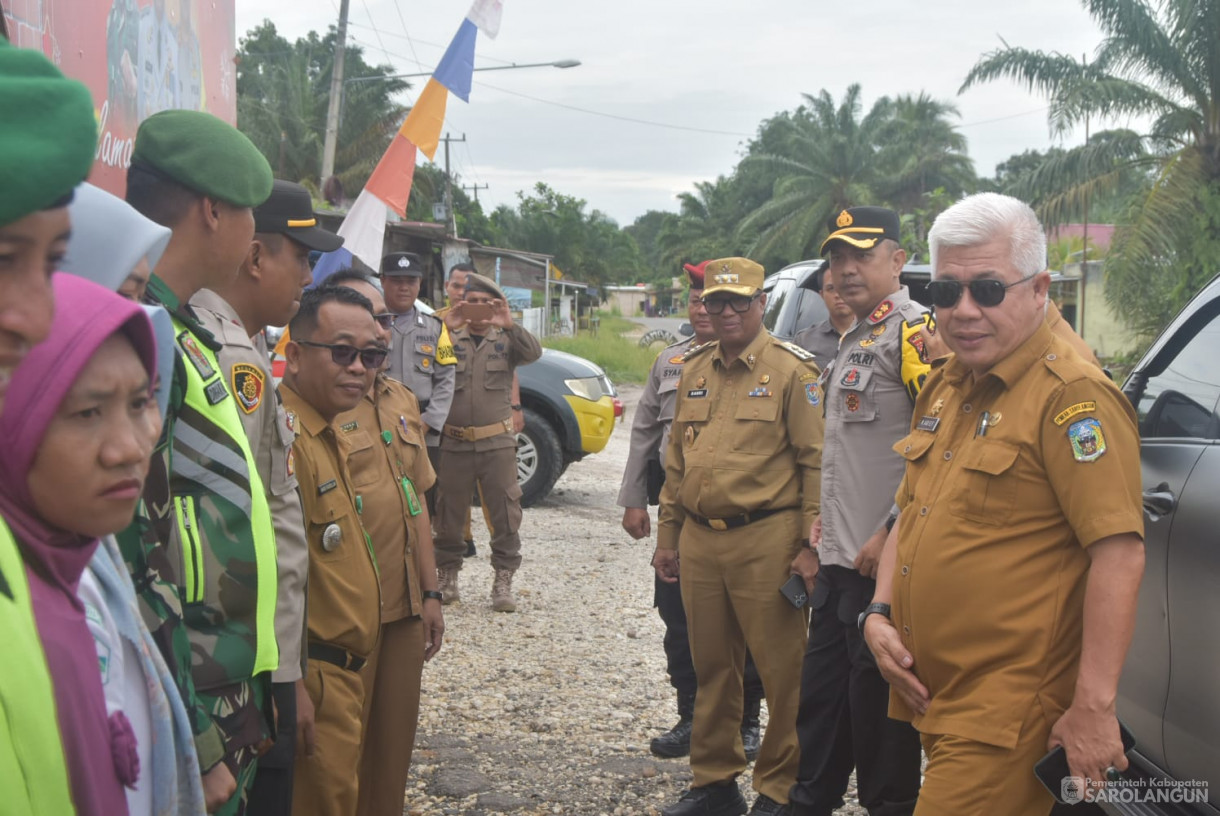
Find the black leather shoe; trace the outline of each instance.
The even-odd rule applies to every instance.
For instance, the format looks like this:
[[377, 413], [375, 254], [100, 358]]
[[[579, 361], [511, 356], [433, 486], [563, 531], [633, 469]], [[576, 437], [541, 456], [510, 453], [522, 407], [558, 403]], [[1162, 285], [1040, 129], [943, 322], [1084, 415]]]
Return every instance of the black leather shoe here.
[[788, 816], [791, 810], [787, 804], [781, 804], [763, 794], [759, 794], [749, 812], [753, 816], [753, 814], [763, 814], [766, 816]]
[[668, 731], [650, 741], [650, 750], [653, 755], [665, 758], [677, 758], [689, 755], [692, 726], [692, 720], [688, 718], [683, 718]]
[[747, 812], [747, 805], [735, 781], [693, 788], [684, 793], [677, 803], [662, 810], [662, 816], [744, 816]]
[[476, 555], [476, 551], [475, 542], [472, 540], [466, 540], [466, 550], [464, 554], [464, 557], [468, 558]]
[[751, 722], [743, 722], [741, 729], [741, 734], [744, 751], [747, 761], [753, 762], [757, 757], [760, 747], [761, 739], [759, 720], [755, 719]]

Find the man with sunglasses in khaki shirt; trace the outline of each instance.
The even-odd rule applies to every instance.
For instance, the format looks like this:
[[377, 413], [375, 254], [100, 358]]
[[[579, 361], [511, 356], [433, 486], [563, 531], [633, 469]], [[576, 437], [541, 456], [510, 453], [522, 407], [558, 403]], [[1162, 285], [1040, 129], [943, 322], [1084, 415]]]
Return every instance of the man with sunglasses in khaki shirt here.
[[966, 198], [940, 215], [929, 233], [933, 274], [928, 296], [937, 309], [938, 333], [954, 353], [933, 370], [916, 403], [912, 431], [893, 447], [906, 461], [905, 477], [896, 495], [901, 514], [882, 551], [874, 600], [860, 617], [861, 629], [891, 687], [890, 714], [919, 730], [928, 762], [915, 816], [1028, 816], [1051, 813], [1053, 798], [1032, 773], [1035, 765], [1053, 746], [1064, 745], [1070, 773], [1095, 788], [1127, 767], [1115, 712], [1118, 680], [1130, 641], [1144, 556], [1138, 431], [1132, 405], [1100, 369], [1052, 331], [1045, 318], [1049, 285], [1045, 236], [1032, 209], [1012, 197], [989, 193]]

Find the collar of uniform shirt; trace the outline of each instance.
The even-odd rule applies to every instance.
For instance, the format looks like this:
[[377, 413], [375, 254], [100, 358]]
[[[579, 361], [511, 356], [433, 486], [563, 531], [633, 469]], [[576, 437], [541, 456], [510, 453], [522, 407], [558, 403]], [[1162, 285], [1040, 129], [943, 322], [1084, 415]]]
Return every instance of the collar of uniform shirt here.
[[[1003, 382], [1006, 387], [1010, 387], [1024, 375], [1046, 352], [1054, 336], [1047, 323], [1043, 321], [1033, 335], [1009, 355], [990, 369], [985, 376], [993, 376]], [[946, 364], [945, 369], [946, 381], [955, 386], [959, 386], [970, 377], [970, 369], [953, 355]]]
[[410, 310], [400, 313], [395, 317], [393, 325], [396, 327], [401, 328], [411, 325], [414, 320], [418, 310], [413, 306]]
[[[771, 335], [765, 327], [760, 327], [758, 334], [740, 353], [736, 358], [752, 370], [762, 350], [766, 345]], [[725, 365], [725, 357], [723, 347], [718, 344], [713, 353], [713, 359], [723, 366]]]
[[313, 437], [319, 436], [330, 424], [307, 402], [284, 382], [278, 387], [283, 390], [282, 397], [285, 409], [295, 413], [297, 422], [303, 430]]

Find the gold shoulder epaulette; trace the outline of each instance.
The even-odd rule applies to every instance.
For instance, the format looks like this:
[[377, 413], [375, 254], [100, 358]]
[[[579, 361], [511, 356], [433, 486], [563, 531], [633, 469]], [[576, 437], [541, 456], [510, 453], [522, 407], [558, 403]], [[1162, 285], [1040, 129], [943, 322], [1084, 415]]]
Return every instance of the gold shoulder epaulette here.
[[706, 343], [694, 345], [687, 350], [683, 355], [683, 362], [691, 359], [704, 351], [709, 349], [716, 345], [718, 341], [713, 340]]
[[785, 341], [781, 341], [777, 344], [791, 353], [799, 359], [806, 362], [814, 360], [815, 356], [810, 352], [799, 346], [793, 343]]

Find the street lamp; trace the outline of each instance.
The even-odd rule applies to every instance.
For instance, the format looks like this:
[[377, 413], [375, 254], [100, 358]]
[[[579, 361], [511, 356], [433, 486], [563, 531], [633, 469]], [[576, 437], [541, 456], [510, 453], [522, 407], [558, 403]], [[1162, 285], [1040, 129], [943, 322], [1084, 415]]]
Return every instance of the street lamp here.
[[[487, 71], [506, 70], [541, 67], [553, 67], [563, 69], [576, 67], [582, 64], [579, 60], [571, 59], [566, 59], [548, 62], [522, 64], [512, 63], [507, 65], [473, 68], [472, 71]], [[420, 72], [389, 75], [376, 75], [346, 78], [344, 84], [350, 83], [389, 79], [398, 79], [431, 76], [433, 72]]]
[[[334, 158], [337, 147], [335, 136], [337, 132], [342, 109], [345, 89], [347, 84], [380, 80], [425, 77], [432, 76], [434, 72], [418, 72], [390, 75], [378, 75], [344, 78], [340, 87], [338, 104], [329, 105], [326, 128], [326, 138], [324, 146], [322, 183], [325, 183], [329, 171], [333, 172]], [[513, 63], [506, 65], [472, 68], [473, 71], [492, 71], [544, 67], [552, 67], [566, 69], [580, 66], [581, 62], [575, 59], [563, 59], [550, 62], [545, 62], [521, 64]]]

